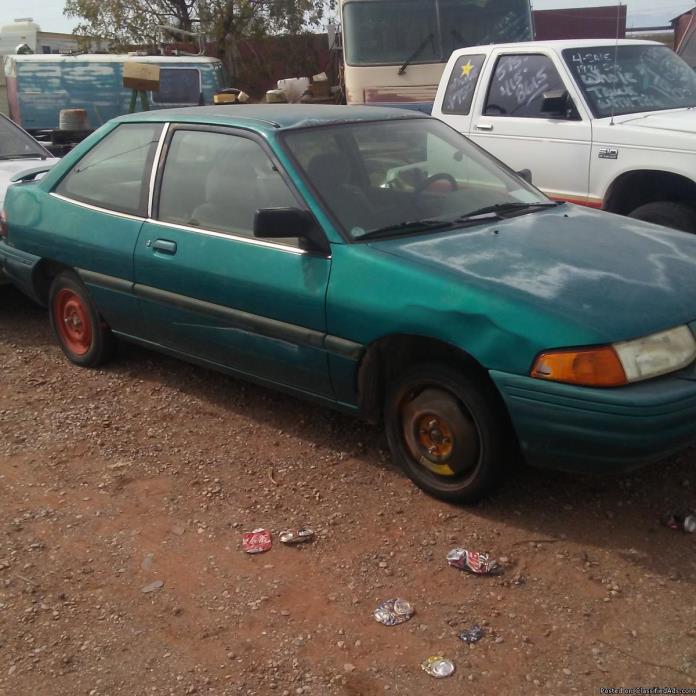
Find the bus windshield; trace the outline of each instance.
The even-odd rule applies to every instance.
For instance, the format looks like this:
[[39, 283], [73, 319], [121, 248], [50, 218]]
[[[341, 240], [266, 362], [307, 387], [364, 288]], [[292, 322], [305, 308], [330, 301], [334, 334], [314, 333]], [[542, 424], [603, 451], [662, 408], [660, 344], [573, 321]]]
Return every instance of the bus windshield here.
[[343, 16], [346, 63], [350, 65], [401, 65], [406, 62], [417, 64], [446, 62], [453, 50], [461, 47], [495, 43], [532, 40], [530, 0], [347, 0], [343, 7]]

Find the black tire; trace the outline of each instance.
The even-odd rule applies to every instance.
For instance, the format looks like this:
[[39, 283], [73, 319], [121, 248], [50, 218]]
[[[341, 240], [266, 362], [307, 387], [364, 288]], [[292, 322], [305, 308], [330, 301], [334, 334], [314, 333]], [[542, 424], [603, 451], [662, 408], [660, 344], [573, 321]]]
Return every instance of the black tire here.
[[665, 201], [644, 204], [631, 212], [629, 217], [687, 232], [696, 233], [696, 209], [686, 204]]
[[416, 485], [435, 497], [449, 502], [474, 503], [488, 495], [504, 478], [506, 466], [515, 449], [515, 440], [506, 412], [492, 385], [478, 375], [448, 368], [438, 364], [423, 364], [407, 370], [388, 386], [385, 403], [385, 430], [393, 458]]
[[51, 285], [49, 296], [49, 315], [54, 334], [67, 358], [75, 364], [83, 367], [94, 368], [107, 362], [114, 354], [116, 347], [116, 340], [109, 328], [99, 314], [85, 286], [73, 272], [65, 271], [56, 276]]

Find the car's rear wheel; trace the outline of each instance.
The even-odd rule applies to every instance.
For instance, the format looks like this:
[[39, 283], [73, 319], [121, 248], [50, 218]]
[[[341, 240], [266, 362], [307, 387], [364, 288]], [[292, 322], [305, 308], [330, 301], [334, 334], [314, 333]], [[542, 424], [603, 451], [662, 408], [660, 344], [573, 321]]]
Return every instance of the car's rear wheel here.
[[631, 212], [629, 216], [632, 218], [692, 233], [696, 233], [696, 209], [686, 204], [665, 201], [644, 204]]
[[418, 366], [410, 369], [393, 381], [387, 391], [385, 407], [385, 428], [392, 455], [416, 485], [438, 498], [452, 502], [473, 503], [486, 496], [502, 479], [511, 447], [511, 434], [509, 425], [491, 385], [476, 374], [457, 371], [435, 364]]
[[73, 272], [63, 272], [56, 277], [51, 285], [49, 301], [50, 320], [55, 334], [63, 351], [71, 362], [84, 367], [95, 367], [109, 360], [114, 353], [116, 342], [115, 338], [99, 314], [85, 287]]

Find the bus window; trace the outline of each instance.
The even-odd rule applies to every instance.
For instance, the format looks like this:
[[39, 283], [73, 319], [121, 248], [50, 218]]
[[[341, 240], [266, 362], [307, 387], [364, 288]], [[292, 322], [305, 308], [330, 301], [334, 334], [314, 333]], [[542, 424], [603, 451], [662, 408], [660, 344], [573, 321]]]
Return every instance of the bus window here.
[[410, 59], [409, 63], [418, 64], [445, 62], [454, 50], [462, 47], [500, 42], [526, 41], [532, 39], [530, 0], [346, 0], [343, 4], [343, 27], [346, 64], [354, 66], [385, 65], [400, 65]]
[[420, 48], [416, 62], [438, 62], [441, 56], [434, 3], [420, 0], [386, 0], [382, 2], [349, 2], [344, 6], [345, 42], [346, 63], [353, 65], [390, 64], [402, 63]]

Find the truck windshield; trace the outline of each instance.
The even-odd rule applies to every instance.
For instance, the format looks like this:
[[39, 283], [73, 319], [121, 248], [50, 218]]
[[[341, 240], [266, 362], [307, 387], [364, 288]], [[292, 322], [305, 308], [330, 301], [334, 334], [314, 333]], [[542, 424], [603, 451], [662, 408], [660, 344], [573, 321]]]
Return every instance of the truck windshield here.
[[564, 58], [576, 81], [581, 88], [595, 117], [604, 118], [611, 116], [696, 106], [696, 73], [668, 47], [652, 45], [608, 45], [567, 49], [563, 51]]
[[0, 160], [30, 158], [45, 158], [53, 156], [21, 129], [8, 119], [0, 114]]
[[445, 62], [456, 48], [483, 44], [532, 40], [530, 2], [525, 0], [350, 0], [343, 5], [344, 42], [346, 63], [350, 65], [401, 65], [416, 54], [411, 63], [434, 63]]

